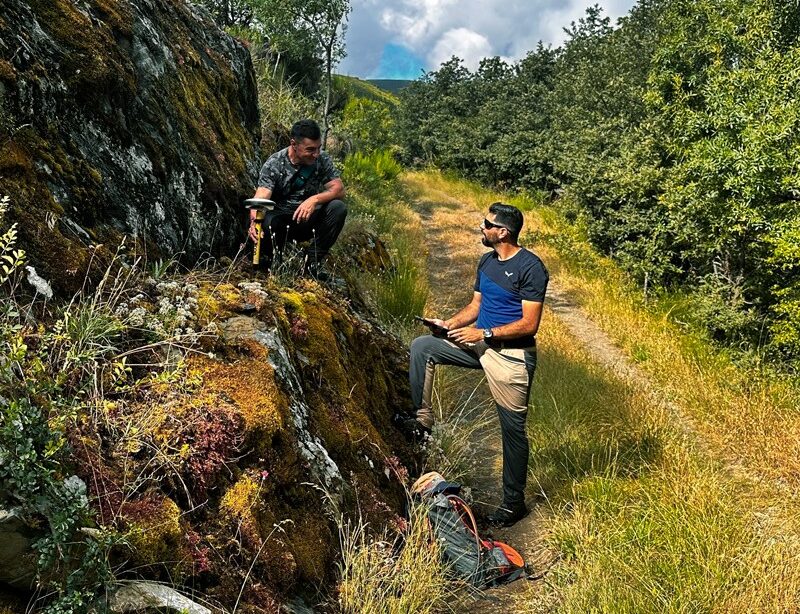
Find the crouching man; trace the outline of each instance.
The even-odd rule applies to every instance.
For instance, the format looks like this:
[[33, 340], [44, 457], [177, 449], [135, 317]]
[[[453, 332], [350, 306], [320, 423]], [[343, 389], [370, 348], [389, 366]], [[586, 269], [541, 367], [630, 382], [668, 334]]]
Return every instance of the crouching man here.
[[[274, 210], [267, 213], [263, 223], [262, 253], [265, 266], [269, 269], [276, 257], [280, 259], [287, 240], [311, 242], [305, 253], [304, 273], [324, 281], [329, 277], [322, 269], [322, 264], [343, 228], [347, 212], [346, 207], [342, 200], [345, 190], [338, 171], [327, 153], [321, 151], [321, 133], [316, 121], [305, 119], [294, 123], [290, 133], [290, 145], [269, 157], [261, 169], [258, 185], [254, 198], [273, 200], [276, 204]], [[254, 241], [258, 240], [255, 222], [256, 210], [251, 210], [248, 237]]]

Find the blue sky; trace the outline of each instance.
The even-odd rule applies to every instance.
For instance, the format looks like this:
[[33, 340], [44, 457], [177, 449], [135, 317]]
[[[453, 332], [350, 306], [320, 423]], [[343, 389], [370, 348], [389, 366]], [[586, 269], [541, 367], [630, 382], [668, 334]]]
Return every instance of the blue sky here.
[[634, 5], [634, 0], [427, 0], [351, 0], [352, 7], [346, 36], [347, 56], [339, 65], [337, 72], [365, 78], [415, 79], [425, 71], [434, 70], [444, 61], [455, 55], [463, 59], [468, 68], [474, 69], [483, 57], [500, 56], [512, 62], [520, 59], [540, 41], [558, 47], [564, 40], [563, 28], [583, 16], [587, 7], [599, 3], [614, 22]]

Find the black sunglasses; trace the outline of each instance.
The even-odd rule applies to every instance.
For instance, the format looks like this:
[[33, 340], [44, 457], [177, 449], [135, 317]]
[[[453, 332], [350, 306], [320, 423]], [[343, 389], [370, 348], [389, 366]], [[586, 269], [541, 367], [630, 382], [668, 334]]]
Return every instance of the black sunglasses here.
[[484, 219], [483, 223], [483, 227], [486, 229], [497, 228], [503, 228], [507, 230], [509, 229], [505, 226], [491, 222], [487, 219]]

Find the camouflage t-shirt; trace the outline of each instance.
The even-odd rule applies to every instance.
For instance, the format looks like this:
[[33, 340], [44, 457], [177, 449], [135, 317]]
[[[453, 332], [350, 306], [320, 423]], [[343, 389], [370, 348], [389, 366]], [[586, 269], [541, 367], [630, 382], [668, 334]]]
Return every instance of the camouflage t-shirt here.
[[288, 156], [288, 147], [271, 155], [264, 164], [260, 172], [258, 186], [272, 190], [271, 200], [276, 201], [276, 210], [292, 212], [306, 199], [323, 191], [325, 184], [341, 175], [335, 167], [330, 156], [325, 152], [321, 152], [318, 158], [312, 166], [293, 165]]

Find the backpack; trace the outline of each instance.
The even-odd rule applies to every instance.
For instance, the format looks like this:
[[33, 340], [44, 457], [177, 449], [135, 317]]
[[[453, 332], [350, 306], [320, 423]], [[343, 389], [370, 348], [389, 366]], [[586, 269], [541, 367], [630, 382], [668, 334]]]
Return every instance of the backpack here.
[[434, 471], [420, 477], [411, 488], [411, 492], [428, 506], [428, 519], [434, 536], [441, 544], [443, 557], [453, 574], [477, 588], [485, 588], [513, 581], [525, 575], [525, 562], [520, 554], [507, 544], [489, 539], [482, 539], [479, 535], [475, 518], [469, 506], [459, 495], [461, 484], [446, 482], [442, 476]]

